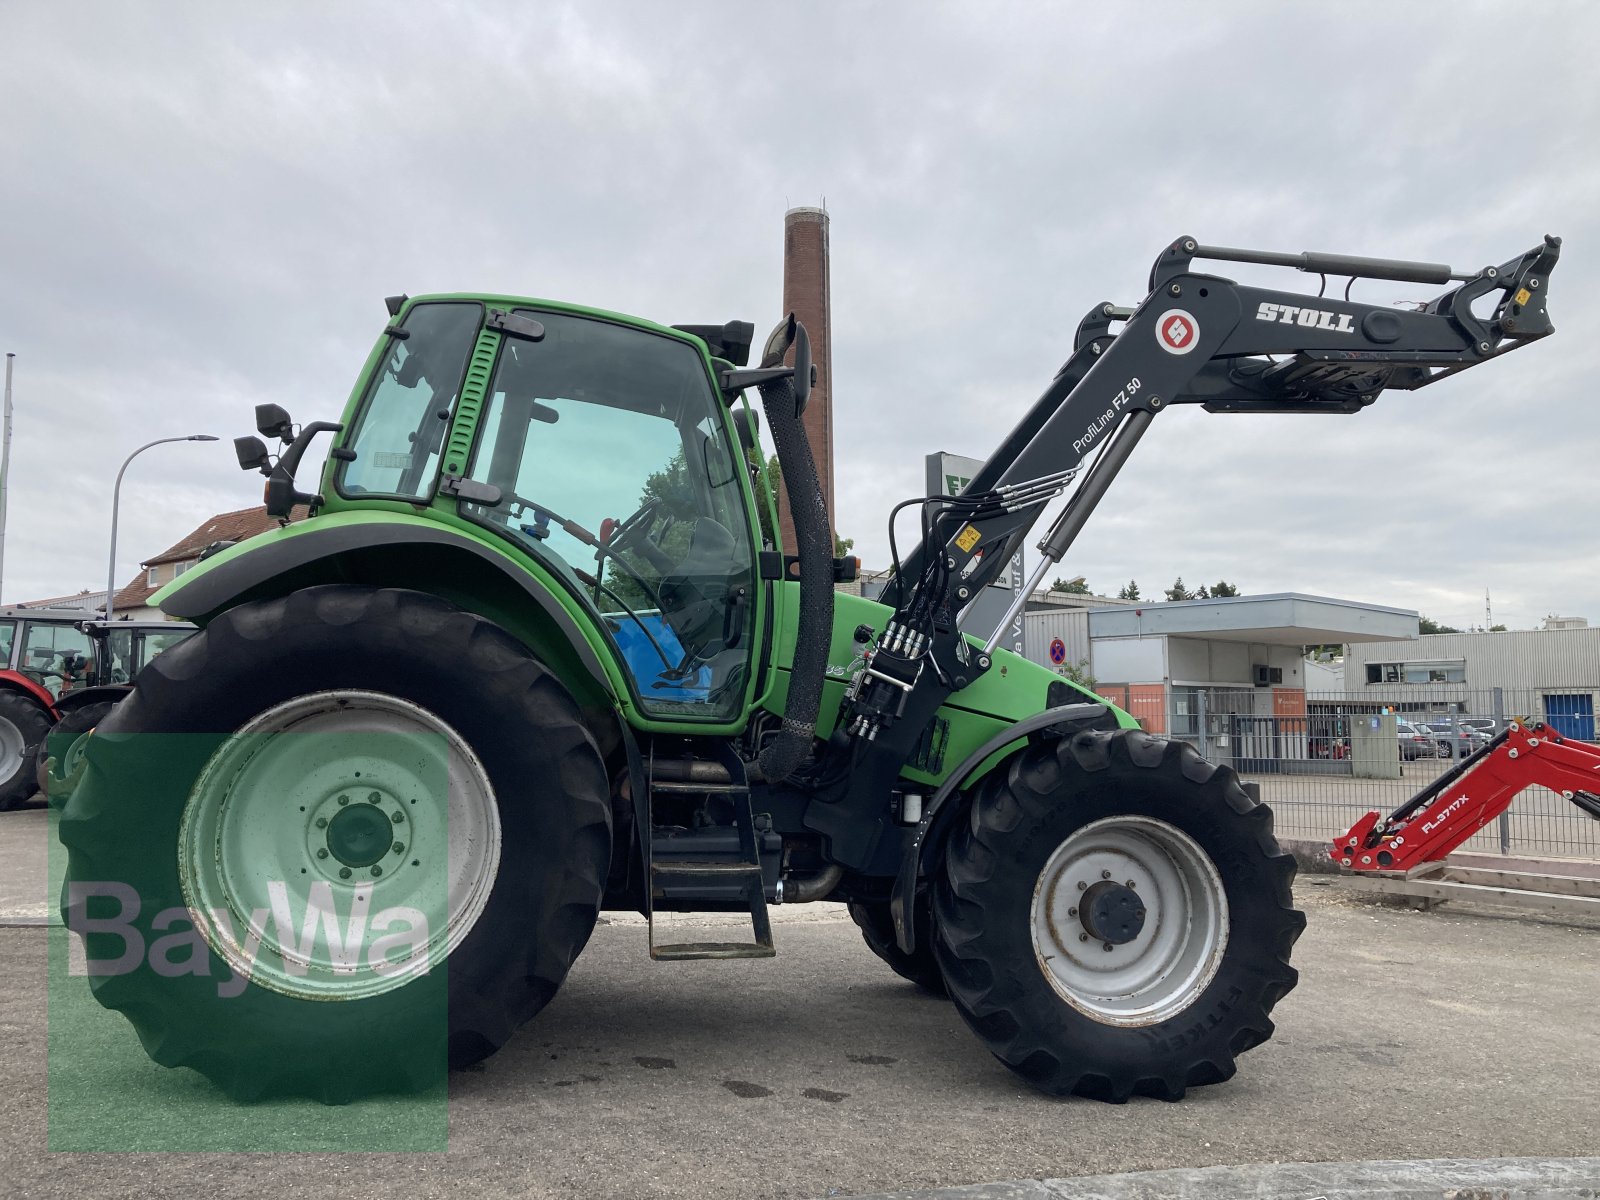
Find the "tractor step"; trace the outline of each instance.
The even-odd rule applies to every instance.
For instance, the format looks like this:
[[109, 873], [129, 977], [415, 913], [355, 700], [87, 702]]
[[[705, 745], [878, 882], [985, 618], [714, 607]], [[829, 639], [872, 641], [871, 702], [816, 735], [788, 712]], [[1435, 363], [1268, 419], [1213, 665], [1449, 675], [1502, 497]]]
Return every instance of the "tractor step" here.
[[[650, 957], [660, 961], [771, 957], [776, 953], [767, 906], [763, 851], [774, 857], [781, 848], [781, 839], [770, 833], [756, 833], [749, 790], [737, 759], [731, 760], [730, 771], [719, 779], [683, 779], [683, 764], [662, 765], [666, 779], [657, 778], [653, 754], [648, 765], [648, 789], [644, 827], [651, 832], [646, 840]], [[743, 908], [751, 918], [752, 940], [745, 942], [657, 942], [656, 915], [657, 907], [693, 906], [697, 902], [723, 910]], [[691, 830], [655, 826], [654, 799], [658, 795], [712, 795], [733, 801], [733, 826]]]
[[670, 862], [653, 862], [651, 868], [652, 877], [657, 878], [672, 876], [687, 877], [734, 875], [762, 875], [762, 868], [758, 863], [714, 861], [679, 860]]

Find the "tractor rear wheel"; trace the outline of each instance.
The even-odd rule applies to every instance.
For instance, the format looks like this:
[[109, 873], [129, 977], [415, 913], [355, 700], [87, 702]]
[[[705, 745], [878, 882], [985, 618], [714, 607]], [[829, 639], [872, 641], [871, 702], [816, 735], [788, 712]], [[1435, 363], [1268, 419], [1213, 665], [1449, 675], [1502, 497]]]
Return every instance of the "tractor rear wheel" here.
[[860, 929], [867, 947], [897, 974], [928, 992], [940, 996], [945, 995], [945, 987], [931, 943], [931, 921], [928, 905], [924, 902], [915, 905], [916, 947], [910, 955], [899, 948], [888, 902], [851, 902], [848, 907], [850, 915]]
[[51, 716], [39, 703], [18, 691], [0, 688], [0, 811], [7, 811], [18, 806], [36, 793], [35, 756], [51, 726]]
[[1190, 746], [1126, 730], [1088, 732], [1028, 747], [980, 782], [968, 816], [951, 835], [935, 894], [935, 949], [952, 999], [963, 1017], [1001, 1061], [1044, 1091], [1121, 1102], [1136, 1094], [1179, 1100], [1187, 1088], [1231, 1078], [1236, 1056], [1271, 1037], [1270, 1011], [1298, 980], [1288, 959], [1305, 919], [1292, 905], [1293, 860], [1273, 840], [1270, 810], [1249, 800], [1231, 769], [1211, 766]]
[[603, 760], [572, 696], [522, 645], [493, 623], [428, 595], [399, 590], [324, 585], [231, 610], [153, 661], [86, 747], [86, 771], [62, 813], [59, 836], [70, 852], [63, 914], [70, 929], [82, 930], [95, 999], [127, 1016], [157, 1063], [197, 1068], [235, 1099], [294, 1094], [338, 1104], [374, 1092], [423, 1090], [441, 1082], [446, 1068], [485, 1058], [552, 998], [595, 925], [611, 849], [609, 787]]

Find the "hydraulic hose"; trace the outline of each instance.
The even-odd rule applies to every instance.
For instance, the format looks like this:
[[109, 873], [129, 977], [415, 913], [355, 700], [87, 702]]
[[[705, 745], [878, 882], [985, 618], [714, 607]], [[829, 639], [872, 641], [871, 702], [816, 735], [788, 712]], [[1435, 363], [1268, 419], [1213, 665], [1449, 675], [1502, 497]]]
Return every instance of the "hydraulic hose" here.
[[761, 777], [772, 783], [789, 777], [808, 755], [814, 739], [833, 625], [833, 547], [829, 515], [808, 439], [796, 408], [792, 380], [785, 378], [761, 385], [760, 396], [780, 462], [796, 535], [799, 564], [799, 612], [794, 655], [780, 732], [761, 749], [756, 765]]

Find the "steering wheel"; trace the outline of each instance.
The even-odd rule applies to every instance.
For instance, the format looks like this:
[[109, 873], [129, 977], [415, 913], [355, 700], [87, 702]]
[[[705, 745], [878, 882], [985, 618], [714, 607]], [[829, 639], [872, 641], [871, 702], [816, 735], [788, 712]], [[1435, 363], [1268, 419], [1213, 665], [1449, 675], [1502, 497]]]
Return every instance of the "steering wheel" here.
[[[671, 569], [673, 562], [660, 547], [658, 538], [649, 535], [662, 504], [661, 498], [654, 498], [647, 501], [624, 521], [603, 523], [601, 529], [602, 553], [614, 554], [623, 549], [636, 548], [659, 572]], [[677, 522], [669, 513], [661, 531], [662, 535]]]

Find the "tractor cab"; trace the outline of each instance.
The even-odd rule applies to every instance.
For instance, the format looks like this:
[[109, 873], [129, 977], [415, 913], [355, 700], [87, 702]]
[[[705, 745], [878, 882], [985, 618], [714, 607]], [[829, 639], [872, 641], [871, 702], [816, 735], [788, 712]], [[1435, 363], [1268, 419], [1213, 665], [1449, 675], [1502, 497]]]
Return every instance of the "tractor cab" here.
[[[450, 299], [414, 303], [394, 331], [358, 408], [331, 484], [342, 501], [399, 500], [417, 504], [456, 500], [457, 514], [535, 561], [589, 614], [624, 666], [643, 711], [658, 716], [735, 717], [746, 700], [757, 555], [743, 460], [704, 348], [682, 334], [581, 312]], [[486, 372], [488, 381], [466, 410], [460, 403], [464, 380]]]

